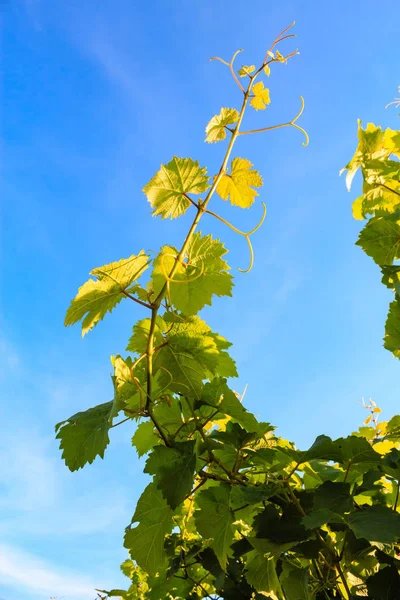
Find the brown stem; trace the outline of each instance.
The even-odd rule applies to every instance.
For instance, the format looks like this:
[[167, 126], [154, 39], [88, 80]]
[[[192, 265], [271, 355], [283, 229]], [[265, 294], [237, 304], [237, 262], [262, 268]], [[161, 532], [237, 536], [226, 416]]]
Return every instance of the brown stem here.
[[121, 290], [121, 293], [135, 302], [149, 309], [152, 309], [152, 306], [149, 304], [137, 298], [136, 298], [124, 290]]

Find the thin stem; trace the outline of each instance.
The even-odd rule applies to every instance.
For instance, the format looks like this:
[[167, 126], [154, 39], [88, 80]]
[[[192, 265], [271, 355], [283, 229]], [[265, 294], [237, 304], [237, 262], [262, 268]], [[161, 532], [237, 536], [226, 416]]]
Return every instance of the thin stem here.
[[278, 34], [270, 48], [266, 53], [264, 60], [264, 65], [266, 64], [269, 53], [271, 53], [277, 44], [286, 39], [289, 37], [293, 37], [296, 35], [294, 34], [290, 34], [285, 36], [284, 34], [295, 25], [295, 21], [294, 20], [291, 24]]
[[232, 229], [232, 230], [246, 238], [247, 243], [249, 248], [250, 256], [250, 262], [249, 267], [245, 270], [238, 268], [243, 273], [248, 272], [252, 269], [254, 261], [254, 255], [253, 248], [251, 243], [250, 236], [260, 228], [264, 221], [266, 216], [266, 206], [264, 202], [262, 202], [263, 208], [263, 215], [259, 223], [249, 232], [243, 232], [234, 226], [215, 212], [207, 210], [205, 212], [216, 218]]
[[121, 293], [135, 302], [151, 310], [152, 308], [153, 307], [149, 304], [133, 296], [124, 290], [121, 290]]
[[167, 447], [171, 447], [171, 442], [164, 432], [154, 416], [151, 406], [149, 406], [148, 410], [148, 414], [153, 423]]
[[147, 357], [147, 389], [146, 410], [148, 410], [151, 402], [152, 388], [153, 364], [154, 342], [154, 334], [155, 330], [158, 308], [159, 307], [153, 306], [152, 310], [152, 314], [149, 332], [147, 343], [146, 351]]
[[304, 98], [300, 95], [301, 102], [301, 106], [300, 110], [296, 116], [290, 121], [285, 123], [280, 124], [257, 129], [239, 132], [238, 135], [245, 135], [268, 131], [285, 127], [293, 127], [297, 129], [303, 133], [305, 137], [305, 142], [302, 143], [303, 146], [307, 146], [309, 142], [309, 137], [306, 131], [301, 127], [296, 124], [296, 122], [300, 117], [303, 113], [305, 104], [304, 103]]
[[399, 496], [400, 484], [398, 480], [397, 483], [397, 490], [396, 495], [395, 502], [393, 506], [393, 511], [397, 512], [397, 507]]
[[336, 566], [337, 571], [342, 582], [346, 592], [348, 596], [348, 600], [351, 600], [352, 597], [347, 581], [342, 569], [339, 563]]
[[[173, 277], [179, 264], [183, 259], [188, 246], [202, 216], [206, 209], [220, 181], [226, 170], [228, 162], [233, 146], [238, 135], [240, 126], [242, 122], [253, 82], [250, 81], [247, 90], [244, 95], [242, 106], [236, 126], [229, 143], [220, 169], [212, 184], [202, 205], [197, 207], [197, 212], [179, 253], [176, 257], [174, 264], [165, 283], [153, 302], [151, 307], [152, 313], [147, 345], [146, 351], [147, 357], [147, 392], [146, 409], [152, 417], [150, 407], [152, 400], [153, 355], [154, 349], [154, 336], [157, 314], [163, 298], [169, 286], [169, 282]], [[159, 428], [160, 433], [165, 441], [165, 437]]]
[[346, 471], [345, 473], [343, 482], [347, 482], [346, 481], [348, 477], [349, 473], [352, 463], [353, 462], [349, 461], [347, 466]]
[[128, 417], [115, 424], [111, 425], [110, 429], [111, 428], [114, 428], [128, 421], [129, 420], [131, 420], [131, 417]]
[[194, 206], [198, 209], [199, 209], [199, 205], [191, 198], [190, 197], [187, 193], [183, 193], [183, 196]]
[[400, 192], [397, 191], [384, 184], [378, 184], [382, 187], [383, 187], [389, 191], [399, 196], [400, 196]]
[[189, 494], [187, 494], [184, 500], [188, 499], [190, 497], [201, 487], [205, 484], [206, 479], [204, 479], [198, 483], [191, 491]]

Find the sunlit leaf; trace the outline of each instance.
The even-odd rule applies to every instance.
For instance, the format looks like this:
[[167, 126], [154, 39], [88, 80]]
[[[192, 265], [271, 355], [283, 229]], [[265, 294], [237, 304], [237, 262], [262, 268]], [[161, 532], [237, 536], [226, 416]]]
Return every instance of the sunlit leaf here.
[[253, 165], [248, 159], [236, 158], [232, 160], [230, 174], [225, 174], [221, 179], [217, 187], [217, 192], [222, 199], [226, 200], [230, 199], [231, 204], [243, 208], [248, 208], [253, 204], [254, 200], [258, 193], [254, 188], [263, 186], [263, 181], [258, 171], [251, 169]]
[[[229, 271], [229, 266], [223, 257], [228, 253], [226, 249], [219, 239], [215, 239], [210, 235], [203, 235], [197, 231], [193, 236], [186, 250], [184, 257], [177, 267], [173, 276], [169, 282], [169, 298], [172, 305], [178, 310], [187, 315], [194, 315], [206, 305], [211, 305], [213, 297], [231, 296], [233, 284], [233, 278]], [[165, 246], [155, 260], [152, 275], [152, 288], [157, 295], [165, 284], [175, 263], [175, 258], [178, 253], [176, 248]]]
[[265, 88], [263, 82], [257, 82], [252, 88], [252, 92], [253, 96], [251, 97], [250, 102], [251, 106], [256, 110], [265, 110], [266, 106], [270, 104], [271, 100], [270, 99], [270, 93], [268, 88]]
[[150, 181], [143, 189], [153, 209], [153, 216], [159, 215], [163, 218], [176, 218], [184, 214], [191, 204], [184, 194], [199, 194], [206, 191], [209, 187], [209, 178], [207, 174], [206, 168], [200, 167], [199, 163], [189, 158], [179, 158], [175, 156], [167, 165], [161, 165], [160, 169]]
[[239, 118], [239, 114], [236, 109], [228, 108], [221, 108], [219, 115], [215, 115], [210, 121], [207, 125], [206, 130], [206, 137], [205, 141], [211, 143], [221, 141], [226, 138], [226, 127], [237, 122]]
[[255, 70], [255, 65], [246, 66], [244, 65], [239, 69], [238, 73], [240, 77], [244, 77], [248, 75], [251, 75]]
[[93, 269], [90, 274], [96, 279], [90, 279], [80, 287], [77, 295], [72, 301], [67, 311], [64, 323], [66, 327], [72, 325], [83, 319], [82, 326], [82, 337], [99, 322], [103, 319], [107, 312], [111, 312], [115, 307], [125, 296], [124, 292], [129, 293], [131, 284], [139, 278], [148, 267], [150, 258], [142, 251], [138, 256], [133, 255], [129, 258]]

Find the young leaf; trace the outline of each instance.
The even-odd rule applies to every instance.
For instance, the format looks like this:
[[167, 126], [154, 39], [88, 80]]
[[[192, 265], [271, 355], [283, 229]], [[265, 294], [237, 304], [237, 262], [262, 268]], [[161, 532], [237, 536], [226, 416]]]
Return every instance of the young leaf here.
[[244, 77], [248, 75], [251, 75], [255, 70], [255, 65], [246, 66], [244, 65], [239, 69], [238, 73], [240, 77]]
[[193, 476], [196, 464], [196, 455], [194, 451], [195, 442], [192, 440], [179, 443], [175, 443], [172, 448], [161, 446], [156, 446], [147, 460], [144, 472], [148, 473], [154, 476], [154, 482], [160, 490], [171, 508], [174, 509], [181, 504], [192, 489], [193, 481]]
[[57, 434], [55, 439], [60, 439], [60, 448], [62, 451], [62, 457], [71, 472], [83, 467], [87, 463], [92, 463], [97, 455], [104, 459], [104, 452], [109, 443], [109, 438], [108, 433], [111, 425], [109, 417], [114, 403], [111, 401], [97, 406], [86, 411], [77, 413], [68, 419], [57, 424], [55, 427]]
[[125, 296], [124, 292], [130, 293], [129, 286], [142, 275], [149, 265], [149, 258], [142, 250], [138, 256], [133, 255], [129, 258], [93, 269], [90, 274], [96, 279], [90, 279], [79, 288], [77, 296], [72, 301], [67, 311], [64, 323], [66, 327], [72, 325], [83, 319], [82, 326], [82, 337], [99, 322], [103, 319], [107, 312], [111, 312], [115, 307]]
[[226, 137], [226, 127], [237, 122], [239, 118], [239, 114], [236, 109], [228, 108], [221, 108], [219, 115], [215, 115], [209, 122], [206, 127], [206, 137], [205, 142], [212, 143], [224, 140]]
[[135, 528], [131, 529], [127, 529], [124, 540], [124, 546], [128, 549], [133, 560], [150, 575], [154, 575], [163, 570], [166, 562], [166, 556], [164, 548], [164, 538], [172, 529], [174, 524], [172, 518], [173, 512], [154, 483], [150, 483], [146, 488], [139, 499], [136, 509], [132, 519], [132, 523], [136, 522], [140, 523]]
[[209, 187], [209, 178], [207, 174], [206, 168], [201, 168], [198, 162], [188, 158], [179, 158], [175, 156], [167, 165], [161, 165], [160, 169], [150, 181], [143, 189], [153, 209], [153, 216], [159, 215], [163, 218], [177, 218], [186, 212], [190, 205], [190, 201], [185, 196], [185, 194], [199, 194], [206, 191]]
[[265, 75], [269, 77], [271, 72], [269, 65], [265, 65], [263, 68], [263, 70], [265, 74]]
[[146, 421], [139, 424], [135, 433], [132, 438], [132, 445], [135, 446], [138, 456], [140, 457], [147, 453], [158, 443], [160, 438], [155, 434], [154, 429], [154, 424], [150, 421]]
[[217, 192], [223, 200], [230, 199], [231, 204], [243, 208], [248, 208], [253, 204], [255, 197], [259, 195], [254, 188], [263, 186], [263, 181], [258, 171], [250, 169], [253, 165], [248, 159], [236, 158], [231, 161], [231, 174], [225, 174], [221, 179], [217, 187]]
[[264, 87], [263, 82], [257, 82], [252, 88], [253, 96], [250, 101], [251, 106], [256, 110], [265, 110], [266, 106], [270, 104], [271, 100], [270, 101], [270, 96], [269, 89]]
[[[172, 305], [184, 314], [190, 316], [196, 314], [206, 305], [211, 305], [213, 296], [231, 296], [234, 278], [230, 275], [228, 263], [222, 258], [228, 252], [219, 239], [213, 239], [211, 235], [203, 235], [198, 231], [192, 237], [185, 254], [184, 260], [179, 264], [169, 285], [169, 297]], [[156, 295], [164, 285], [175, 262], [175, 258], [178, 253], [175, 248], [165, 246], [155, 260], [153, 265], [152, 280], [152, 287]]]
[[396, 222], [383, 218], [375, 218], [369, 221], [361, 232], [358, 240], [356, 244], [362, 247], [366, 254], [370, 256], [379, 265], [392, 265], [393, 261], [400, 256], [400, 227]]
[[200, 492], [196, 497], [196, 501], [198, 509], [195, 514], [195, 519], [198, 531], [205, 540], [209, 539], [211, 547], [215, 553], [222, 568], [225, 570], [228, 556], [234, 533], [233, 525], [234, 517], [232, 512], [229, 507], [231, 490], [230, 486], [225, 484], [221, 484], [209, 488]]
[[364, 507], [362, 511], [353, 512], [347, 517], [347, 521], [350, 528], [358, 538], [364, 538], [370, 541], [391, 544], [400, 538], [400, 515], [385, 506], [377, 505]]

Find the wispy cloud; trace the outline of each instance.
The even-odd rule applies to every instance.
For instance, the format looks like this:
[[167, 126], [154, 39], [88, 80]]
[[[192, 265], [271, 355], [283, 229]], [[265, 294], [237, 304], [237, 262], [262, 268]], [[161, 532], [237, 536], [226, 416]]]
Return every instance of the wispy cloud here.
[[80, 574], [57, 568], [53, 565], [15, 547], [7, 544], [0, 544], [0, 577], [3, 584], [18, 590], [32, 593], [41, 593], [49, 596], [66, 597], [70, 600], [89, 600], [95, 597], [95, 584], [87, 578]]

